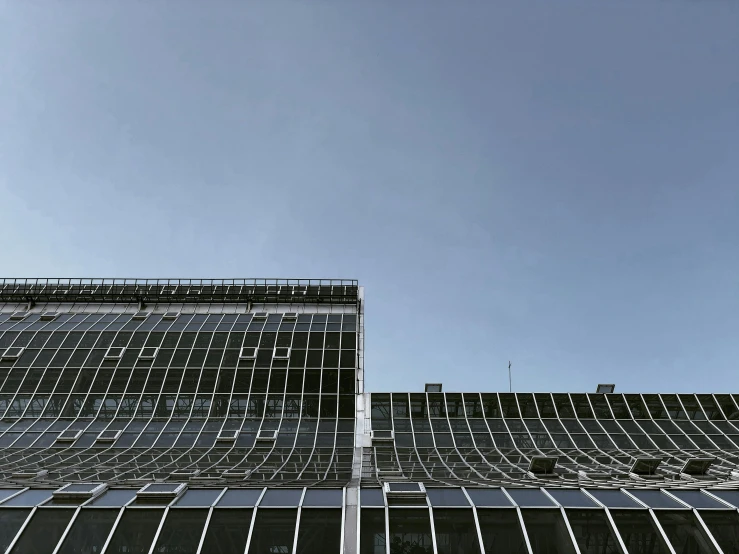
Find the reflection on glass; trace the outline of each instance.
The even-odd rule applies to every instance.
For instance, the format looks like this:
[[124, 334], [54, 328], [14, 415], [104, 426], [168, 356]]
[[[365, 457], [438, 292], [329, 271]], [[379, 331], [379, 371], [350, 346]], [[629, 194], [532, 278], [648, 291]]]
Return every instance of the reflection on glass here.
[[341, 509], [317, 509], [303, 508], [301, 512], [296, 554], [338, 554], [340, 550], [341, 528]]
[[78, 515], [60, 548], [59, 554], [96, 553], [100, 552], [108, 537], [114, 523], [119, 513], [119, 509], [83, 509]]
[[433, 514], [438, 554], [479, 554], [480, 550], [478, 537], [472, 509], [435, 509]]
[[546, 506], [550, 507], [555, 505], [541, 490], [535, 489], [519, 489], [511, 488], [505, 490], [519, 506], [526, 507]]
[[297, 509], [258, 509], [248, 554], [288, 554], [292, 551], [297, 514]]
[[526, 509], [521, 511], [533, 554], [575, 554], [575, 550], [560, 510], [536, 510]]
[[434, 554], [429, 515], [429, 511], [425, 509], [391, 509], [389, 510], [390, 554]]
[[11, 551], [12, 554], [47, 554], [53, 551], [74, 513], [73, 509], [39, 509], [32, 517], [29, 523], [24, 530], [20, 538]]
[[175, 509], [169, 511], [157, 541], [154, 552], [165, 554], [196, 554], [208, 511], [207, 509]]
[[361, 510], [360, 537], [360, 554], [385, 554], [386, 537], [385, 518], [385, 509], [380, 509], [365, 508]]
[[675, 512], [671, 512], [657, 511], [656, 515], [667, 537], [677, 554], [719, 554], [692, 512], [687, 511]]
[[566, 514], [580, 550], [581, 554], [625, 554], [620, 547], [603, 510], [573, 510], [567, 509]]
[[340, 489], [307, 489], [303, 501], [303, 506], [315, 506], [342, 507], [343, 491]]
[[243, 553], [246, 546], [253, 509], [215, 509], [209, 522], [201, 554], [222, 554]]
[[384, 507], [384, 497], [381, 489], [369, 488], [362, 488], [360, 492], [361, 506], [366, 507], [372, 506], [375, 507]]
[[670, 554], [669, 550], [661, 536], [647, 510], [611, 510], [610, 512], [629, 554]]
[[700, 511], [700, 515], [710, 532], [725, 554], [739, 554], [739, 514], [734, 511]]
[[4, 552], [15, 537], [22, 524], [24, 523], [31, 509], [2, 509], [0, 512], [0, 552]]
[[155, 534], [163, 514], [163, 509], [126, 509], [114, 532], [110, 544], [106, 550], [106, 554], [148, 554]]
[[600, 502], [609, 508], [630, 507], [641, 507], [638, 503], [619, 490], [612, 490], [606, 489], [602, 490], [596, 489], [590, 489], [587, 491]]
[[512, 509], [478, 509], [478, 518], [483, 540], [485, 554], [528, 554], [516, 511]]

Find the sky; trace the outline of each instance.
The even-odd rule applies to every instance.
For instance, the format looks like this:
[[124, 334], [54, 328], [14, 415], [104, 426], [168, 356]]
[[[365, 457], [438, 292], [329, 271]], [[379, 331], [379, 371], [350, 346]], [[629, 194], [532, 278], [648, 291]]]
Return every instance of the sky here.
[[617, 392], [739, 392], [739, 3], [731, 0], [361, 0], [179, 1], [0, 0], [0, 277], [348, 278], [365, 287], [366, 331], [365, 374], [367, 391], [422, 391], [425, 382], [442, 382], [446, 391], [508, 391], [508, 360], [512, 361], [513, 391], [594, 392], [598, 383], [615, 383]]

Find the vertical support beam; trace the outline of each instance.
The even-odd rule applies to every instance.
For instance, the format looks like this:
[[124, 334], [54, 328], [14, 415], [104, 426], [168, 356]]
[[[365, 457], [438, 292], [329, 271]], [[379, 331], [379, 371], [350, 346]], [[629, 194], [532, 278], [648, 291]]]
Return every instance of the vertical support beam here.
[[81, 510], [81, 506], [78, 506], [75, 511], [70, 521], [66, 527], [58, 542], [56, 546], [52, 552], [52, 554], [57, 554], [63, 542], [66, 538], [69, 532], [72, 525], [73, 525]]
[[464, 487], [461, 488], [466, 497], [472, 507], [473, 515], [479, 546], [480, 552], [483, 553], [485, 552], [485, 548], [481, 532], [481, 528], [478, 515], [476, 506], [469, 495]]
[[433, 513], [433, 509], [427, 497], [428, 508], [430, 521], [431, 536], [434, 554], [438, 554], [437, 541], [435, 531], [435, 526]]
[[11, 552], [15, 545], [18, 541], [20, 537], [28, 525], [32, 517], [34, 516], [38, 509], [38, 506], [34, 506], [24, 522], [21, 526], [13, 539], [8, 546], [6, 552]]
[[721, 554], [725, 554], [721, 548], [718, 543], [715, 539], [707, 526], [701, 517], [697, 509], [693, 508], [692, 510], [699, 524], [706, 534], [716, 550], [718, 552]]
[[110, 543], [124, 512], [125, 507], [121, 507], [115, 521], [101, 550], [101, 554], [105, 554], [109, 544]]
[[164, 511], [163, 515], [156, 532], [153, 538], [151, 546], [149, 550], [149, 554], [153, 554], [155, 550], [156, 544], [163, 527], [170, 508], [171, 507], [167, 506]]
[[344, 504], [342, 510], [342, 533], [341, 554], [356, 554], [358, 551], [359, 537], [359, 525], [358, 521], [359, 515], [359, 485], [349, 485], [344, 490]]
[[670, 542], [663, 529], [653, 510], [651, 507], [648, 511], [654, 523], [662, 537], [669, 550], [671, 554], [677, 554]]

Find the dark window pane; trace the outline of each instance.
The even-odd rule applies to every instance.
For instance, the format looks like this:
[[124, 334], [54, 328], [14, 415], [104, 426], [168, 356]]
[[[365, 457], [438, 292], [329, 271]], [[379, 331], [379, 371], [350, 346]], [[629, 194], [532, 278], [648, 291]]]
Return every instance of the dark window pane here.
[[374, 489], [370, 488], [368, 489], [362, 488], [360, 492], [361, 504], [364, 507], [372, 506], [375, 507], [380, 507], [384, 506], [384, 497], [381, 489]]
[[711, 508], [726, 509], [726, 506], [711, 498], [707, 495], [697, 490], [669, 490], [670, 493], [695, 508]]
[[677, 554], [718, 554], [712, 543], [692, 512], [687, 511], [673, 512], [657, 511], [656, 515], [667, 537]]
[[264, 506], [277, 507], [287, 507], [298, 506], [303, 491], [299, 489], [268, 489], [260, 502], [260, 507]]
[[39, 509], [33, 516], [16, 544], [10, 552], [14, 554], [48, 554], [53, 551], [75, 511], [68, 509]]
[[718, 490], [707, 490], [712, 494], [717, 497], [727, 502], [736, 507], [739, 507], [739, 491], [735, 490], [724, 490], [726, 491]]
[[481, 489], [467, 488], [466, 490], [474, 505], [480, 507], [508, 507], [512, 505], [507, 496], [499, 489]]
[[0, 512], [0, 552], [4, 552], [15, 537], [22, 524], [24, 523], [31, 509], [2, 509]]
[[148, 554], [164, 510], [138, 509], [126, 509], [113, 535], [110, 543], [106, 551], [107, 554]]
[[732, 511], [700, 511], [700, 515], [714, 538], [717, 542], [725, 554], [739, 554], [739, 513]]
[[107, 491], [94, 500], [91, 504], [95, 506], [104, 506], [121, 507], [135, 497], [136, 491], [129, 489], [112, 489]]
[[431, 528], [428, 510], [420, 509], [389, 509], [390, 554], [433, 554], [433, 541], [431, 533]]
[[73, 524], [60, 549], [58, 554], [76, 554], [99, 553], [106, 541], [120, 510], [115, 509], [83, 509], [78, 515]]
[[551, 506], [555, 505], [541, 490], [535, 489], [506, 489], [507, 492], [519, 506], [526, 507]]
[[195, 554], [203, 531], [208, 510], [204, 509], [171, 509], [168, 513], [155, 547], [154, 552], [172, 554]]
[[212, 514], [205, 537], [201, 554], [229, 554], [236, 553], [241, 554], [245, 551], [253, 509], [215, 509]]
[[640, 507], [640, 505], [619, 490], [603, 490], [593, 489], [587, 491], [604, 505], [610, 508], [615, 507]]
[[226, 506], [251, 507], [255, 506], [258, 499], [262, 492], [262, 489], [246, 489], [242, 490], [234, 489], [229, 489], [218, 502], [217, 506], [221, 507]]
[[575, 550], [560, 510], [522, 510], [523, 519], [532, 549], [533, 554], [575, 554]]
[[248, 554], [290, 554], [292, 551], [297, 514], [297, 509], [258, 509]]
[[301, 512], [297, 546], [297, 554], [338, 554], [340, 550], [341, 528], [341, 509], [307, 509], [303, 508]]
[[427, 494], [432, 505], [433, 506], [469, 506], [469, 502], [463, 491], [457, 488], [448, 488], [444, 489], [440, 488], [427, 488]]
[[183, 506], [196, 506], [207, 507], [212, 505], [221, 493], [223, 489], [190, 489], [177, 501], [176, 506], [180, 507]]
[[611, 510], [610, 512], [616, 525], [617, 529], [625, 544], [629, 554], [669, 554], [668, 548], [661, 537], [648, 511], [644, 510]]
[[628, 492], [652, 508], [683, 508], [685, 507], [658, 490], [642, 490], [631, 489]]
[[362, 509], [360, 515], [361, 519], [360, 526], [360, 554], [385, 554], [386, 537], [385, 518], [385, 509]]
[[547, 489], [547, 492], [556, 499], [559, 503], [565, 507], [572, 507], [576, 508], [585, 507], [595, 507], [598, 505], [594, 502], [581, 491], [577, 489], [561, 489], [563, 490], [555, 489]]
[[624, 554], [619, 546], [612, 529], [603, 510], [566, 510], [567, 517], [582, 554]]
[[339, 489], [307, 489], [303, 501], [303, 506], [315, 506], [342, 507], [343, 491]]
[[485, 554], [527, 554], [527, 550], [516, 510], [509, 509], [478, 509], [478, 518], [483, 540]]
[[34, 506], [43, 502], [52, 496], [52, 490], [27, 490], [4, 503], [3, 506]]
[[435, 509], [433, 513], [438, 554], [479, 554], [480, 550], [478, 537], [472, 510], [466, 509]]

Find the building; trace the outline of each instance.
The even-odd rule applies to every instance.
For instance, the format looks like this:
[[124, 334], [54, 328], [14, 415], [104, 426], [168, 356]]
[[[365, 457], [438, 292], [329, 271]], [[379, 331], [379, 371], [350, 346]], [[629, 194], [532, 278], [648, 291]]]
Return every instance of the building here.
[[18, 554], [124, 553], [281, 554], [541, 554], [735, 554], [739, 552], [739, 396], [728, 394], [621, 394], [605, 384], [595, 393], [450, 393], [433, 383], [423, 392], [372, 394], [364, 391], [363, 289], [353, 280], [196, 280], [6, 279], [0, 282], [0, 550]]

